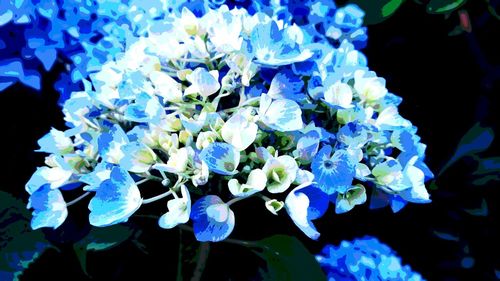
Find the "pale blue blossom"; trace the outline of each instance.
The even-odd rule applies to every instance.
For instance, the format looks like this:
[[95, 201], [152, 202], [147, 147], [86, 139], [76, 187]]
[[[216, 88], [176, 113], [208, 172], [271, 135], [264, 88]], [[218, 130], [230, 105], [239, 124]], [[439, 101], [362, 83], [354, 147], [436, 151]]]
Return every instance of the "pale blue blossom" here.
[[133, 179], [127, 171], [119, 167], [114, 167], [111, 172], [110, 179], [103, 181], [97, 190], [93, 198], [91, 199], [88, 207], [90, 211], [89, 218], [90, 224], [95, 226], [102, 227], [111, 225], [127, 221], [130, 216], [142, 205], [142, 199], [139, 190]]

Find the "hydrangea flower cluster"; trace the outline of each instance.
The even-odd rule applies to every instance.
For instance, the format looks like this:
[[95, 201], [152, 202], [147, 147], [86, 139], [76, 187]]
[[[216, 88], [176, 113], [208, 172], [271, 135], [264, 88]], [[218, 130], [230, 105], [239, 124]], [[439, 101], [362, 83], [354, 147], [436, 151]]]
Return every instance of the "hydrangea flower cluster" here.
[[[191, 221], [198, 241], [220, 241], [229, 236], [235, 226], [234, 203], [252, 197], [260, 197], [264, 201], [261, 206], [275, 215], [285, 210], [296, 225], [310, 238], [317, 239], [320, 234], [311, 221], [321, 217], [332, 202], [336, 213], [344, 213], [365, 202], [370, 190], [372, 207], [390, 206], [397, 212], [408, 202], [421, 203], [431, 202], [423, 181], [433, 176], [424, 162], [425, 148], [411, 123], [399, 115], [397, 108], [402, 99], [386, 90], [385, 81], [367, 68], [365, 56], [345, 39], [338, 47], [316, 30], [260, 12], [251, 15], [246, 9], [223, 6], [216, 9], [207, 8], [203, 15], [196, 15], [185, 5], [180, 12], [167, 13], [164, 18], [142, 25], [148, 36], [138, 36], [120, 53], [83, 81], [86, 89], [72, 93], [71, 98], [64, 103], [63, 110], [69, 129], [62, 131], [54, 129], [39, 140], [40, 152], [49, 153], [44, 167], [39, 167], [26, 185], [30, 198], [28, 207], [33, 208], [32, 228], [59, 227], [66, 219], [68, 206], [91, 194], [89, 220], [92, 225], [102, 227], [127, 221], [141, 206], [166, 198], [165, 210], [158, 222], [160, 227], [168, 229]], [[143, 198], [141, 184], [150, 181], [163, 187], [163, 192], [150, 198]], [[83, 195], [67, 204], [61, 190], [81, 188]], [[362, 24], [356, 20], [353, 26], [357, 28]]]
[[424, 280], [420, 274], [412, 271], [408, 265], [404, 266], [401, 264], [401, 260], [393, 250], [373, 237], [368, 236], [363, 238], [350, 241], [342, 241], [339, 246], [327, 245], [323, 248], [322, 252], [316, 258], [325, 273], [327, 274], [328, 280], [363, 280], [372, 281], [379, 280], [406, 280], [417, 281]]

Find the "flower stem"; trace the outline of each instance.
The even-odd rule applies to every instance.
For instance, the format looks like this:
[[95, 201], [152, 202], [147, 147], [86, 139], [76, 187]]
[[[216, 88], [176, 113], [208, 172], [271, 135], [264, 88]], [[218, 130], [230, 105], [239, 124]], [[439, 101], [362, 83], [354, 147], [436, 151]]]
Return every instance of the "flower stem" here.
[[146, 199], [144, 199], [142, 203], [144, 204], [148, 204], [154, 202], [170, 195], [173, 192], [170, 190], [166, 192], [150, 198]]
[[226, 203], [229, 206], [239, 201], [247, 198], [250, 197], [250, 196], [246, 197], [237, 197], [232, 199]]
[[90, 192], [87, 192], [85, 193], [73, 200], [67, 203], [66, 206], [68, 207], [78, 202], [90, 194]]
[[145, 178], [141, 180], [140, 180], [135, 183], [137, 185], [139, 185], [146, 182], [150, 180], [149, 178]]
[[191, 281], [200, 281], [207, 262], [209, 254], [210, 246], [209, 242], [201, 242], [200, 244], [197, 263], [195, 268], [193, 272], [193, 277], [192, 275]]
[[178, 257], [177, 272], [176, 281], [181, 281], [183, 280], [182, 267], [183, 252], [182, 235], [182, 230], [183, 229], [179, 228], [179, 240]]

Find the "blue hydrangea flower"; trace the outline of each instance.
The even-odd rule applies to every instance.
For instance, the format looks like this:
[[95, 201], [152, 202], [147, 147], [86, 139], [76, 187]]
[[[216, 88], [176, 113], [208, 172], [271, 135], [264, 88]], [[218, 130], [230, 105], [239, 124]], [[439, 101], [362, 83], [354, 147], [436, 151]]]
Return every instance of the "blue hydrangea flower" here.
[[320, 189], [324, 191], [326, 194], [330, 195], [336, 192], [344, 193], [351, 185], [355, 175], [355, 165], [352, 158], [346, 150], [337, 150], [332, 154], [333, 150], [331, 146], [324, 146], [314, 158], [311, 165], [311, 169], [315, 177], [315, 181]]
[[367, 199], [366, 190], [362, 185], [358, 184], [351, 187], [344, 193], [338, 193], [335, 204], [335, 213], [339, 214], [347, 212], [353, 209], [357, 205], [365, 203]]
[[149, 95], [145, 93], [140, 93], [137, 97], [134, 103], [129, 105], [126, 109], [123, 117], [127, 120], [137, 122], [157, 122], [161, 119], [164, 114], [163, 108], [156, 98], [154, 98]]
[[158, 222], [160, 227], [170, 229], [180, 224], [188, 222], [191, 212], [191, 198], [188, 190], [185, 185], [181, 185], [181, 189], [180, 187], [182, 197], [172, 199], [167, 202], [168, 212], [161, 216]]
[[56, 189], [52, 189], [49, 185], [44, 185], [33, 193], [31, 195], [27, 206], [29, 209], [34, 208], [33, 215], [31, 222], [31, 227], [34, 229], [45, 227], [57, 228], [64, 222], [68, 214], [65, 201], [60, 190]]
[[293, 153], [297, 160], [305, 164], [310, 163], [318, 151], [320, 142], [320, 134], [315, 130], [311, 130], [302, 136], [297, 142], [296, 149]]
[[103, 181], [97, 190], [94, 197], [91, 200], [88, 207], [90, 211], [89, 220], [92, 225], [101, 227], [115, 224], [127, 221], [130, 216], [142, 205], [142, 199], [139, 190], [133, 179], [127, 171], [119, 167], [114, 167], [111, 172], [110, 179]]
[[105, 162], [99, 162], [101, 163], [97, 164], [93, 171], [89, 173], [82, 175], [79, 180], [81, 182], [87, 184], [87, 185], [83, 187], [83, 190], [90, 191], [95, 191], [98, 189], [102, 182], [110, 178], [111, 171], [113, 167], [113, 165]]
[[151, 148], [142, 143], [136, 142], [125, 144], [122, 149], [125, 156], [120, 160], [121, 167], [129, 171], [136, 173], [142, 173], [148, 171], [157, 161], [157, 156]]
[[259, 114], [260, 120], [267, 126], [275, 130], [283, 132], [298, 130], [303, 129], [302, 112], [299, 105], [295, 102], [291, 100], [285, 99], [280, 99], [274, 100], [266, 94], [262, 94], [260, 101], [259, 110]]
[[65, 133], [56, 129], [52, 128], [51, 131], [41, 138], [38, 142], [40, 148], [38, 151], [42, 152], [58, 154], [64, 154], [69, 153], [73, 151], [73, 143], [70, 138], [65, 135]]
[[386, 245], [380, 242], [376, 238], [367, 236], [362, 238], [351, 241], [342, 241], [339, 246], [326, 245], [320, 254], [316, 256], [317, 261], [319, 262], [324, 272], [327, 274], [328, 280], [366, 280], [370, 281], [381, 280], [408, 280], [417, 281], [424, 280], [420, 274], [415, 272], [407, 265], [403, 266], [401, 260], [393, 250]]
[[227, 204], [222, 201], [218, 196], [213, 195], [209, 195], [197, 200], [192, 207], [191, 216], [190, 216], [193, 221], [194, 233], [198, 241], [206, 241], [217, 242], [226, 239], [234, 229], [235, 219], [234, 214]]
[[114, 164], [119, 164], [121, 160], [124, 156], [122, 149], [123, 146], [129, 143], [128, 137], [122, 128], [118, 125], [114, 125], [109, 131], [101, 134], [98, 139], [98, 146], [99, 152], [105, 161]]
[[275, 21], [270, 20], [265, 23], [259, 23], [254, 28], [251, 35], [251, 45], [257, 62], [263, 65], [273, 67], [290, 64], [306, 60], [312, 56], [312, 52], [308, 49], [301, 49], [296, 41], [289, 37], [288, 33], [285, 31], [281, 32]]
[[268, 93], [269, 97], [276, 99], [287, 99], [292, 100], [298, 102], [307, 98], [303, 92], [304, 82], [300, 78], [300, 76], [295, 75], [292, 71], [288, 70], [279, 72], [275, 75], [271, 82]]
[[73, 172], [70, 166], [65, 162], [63, 158], [59, 156], [54, 156], [56, 157], [51, 158], [53, 166], [49, 167], [46, 166], [37, 168], [36, 172], [32, 176], [28, 182], [25, 187], [28, 193], [32, 194], [43, 186], [48, 185], [50, 188], [55, 189], [60, 187], [70, 182], [71, 177], [73, 176]]
[[289, 215], [295, 224], [310, 238], [316, 240], [319, 238], [320, 234], [316, 229], [312, 222], [314, 220], [323, 216], [328, 207], [329, 201], [328, 196], [317, 187], [306, 182], [305, 184], [298, 186], [289, 193], [285, 201], [285, 207]]
[[226, 143], [222, 143], [214, 142], [204, 149], [202, 151], [200, 154], [200, 158], [208, 165], [209, 170], [222, 175], [234, 175], [240, 160], [240, 154], [238, 150], [231, 145]]

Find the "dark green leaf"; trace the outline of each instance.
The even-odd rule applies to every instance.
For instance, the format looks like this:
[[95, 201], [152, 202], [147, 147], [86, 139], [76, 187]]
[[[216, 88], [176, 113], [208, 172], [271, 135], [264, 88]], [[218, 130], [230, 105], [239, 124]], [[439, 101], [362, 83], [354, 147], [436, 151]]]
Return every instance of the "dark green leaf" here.
[[24, 203], [5, 192], [0, 191], [0, 280], [17, 280], [24, 270], [28, 268], [30, 264], [36, 260], [44, 251], [52, 246], [45, 238], [41, 230], [33, 231], [30, 226], [30, 215], [26, 208]]
[[487, 216], [488, 214], [488, 208], [486, 200], [483, 197], [480, 208], [474, 209], [464, 209], [464, 211], [474, 216]]
[[454, 154], [448, 162], [444, 166], [439, 173], [440, 175], [446, 170], [453, 164], [462, 157], [472, 155], [483, 151], [487, 149], [491, 144], [494, 138], [494, 131], [489, 127], [481, 127], [480, 123], [476, 123], [461, 139]]
[[250, 244], [257, 249], [252, 250], [259, 256], [266, 261], [267, 268], [261, 270], [263, 280], [289, 280], [294, 281], [309, 280], [313, 281], [320, 280], [327, 280], [315, 258], [299, 240], [293, 237], [282, 235], [276, 235]]
[[80, 263], [82, 269], [84, 273], [88, 275], [87, 270], [87, 255], [88, 251], [98, 251], [107, 250], [117, 246], [131, 238], [134, 233], [133, 229], [123, 224], [120, 224], [107, 227], [101, 228], [94, 227], [83, 239], [73, 245], [74, 250], [77, 257]]
[[357, 4], [360, 8], [364, 10], [366, 14], [364, 18], [364, 23], [370, 25], [379, 23], [385, 20], [395, 13], [396, 11], [401, 5], [405, 0], [381, 0], [377, 1], [369, 0], [352, 0], [348, 2]]
[[428, 4], [426, 8], [427, 8], [428, 13], [437, 14], [442, 14], [449, 13], [457, 9], [467, 2], [467, 0], [431, 0]]
[[477, 170], [472, 174], [475, 175], [479, 175], [496, 174], [500, 174], [500, 157], [492, 157], [490, 158], [478, 159], [478, 165]]
[[471, 183], [478, 186], [489, 184], [488, 183], [491, 181], [500, 181], [500, 176], [498, 175], [488, 175], [476, 179]]
[[438, 231], [433, 231], [434, 235], [435, 235], [439, 238], [445, 240], [457, 242], [459, 241], [459, 237], [456, 235], [450, 233]]
[[456, 36], [461, 35], [465, 31], [461, 25], [457, 25], [455, 28], [448, 33], [448, 36]]
[[430, 191], [431, 190], [435, 190], [439, 189], [439, 187], [436, 183], [435, 181], [432, 181], [429, 186]]

